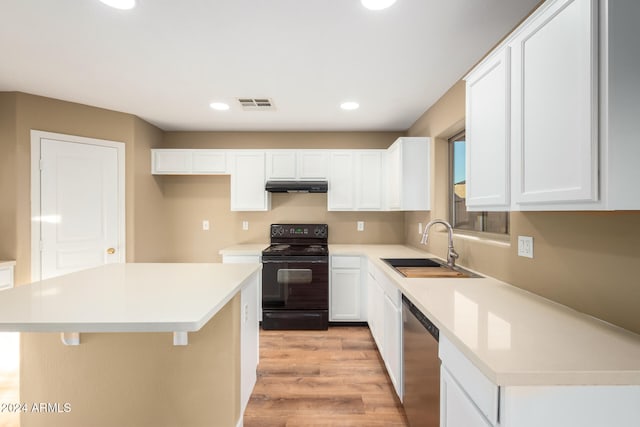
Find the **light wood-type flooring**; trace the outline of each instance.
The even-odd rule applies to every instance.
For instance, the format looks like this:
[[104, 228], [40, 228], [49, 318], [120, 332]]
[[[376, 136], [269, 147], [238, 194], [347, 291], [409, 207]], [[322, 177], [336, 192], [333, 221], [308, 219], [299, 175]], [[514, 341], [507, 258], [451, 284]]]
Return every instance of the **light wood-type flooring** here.
[[400, 401], [396, 396], [368, 327], [330, 327], [328, 331], [260, 331], [260, 361], [258, 369], [258, 380], [244, 415], [244, 427], [339, 426], [408, 426]]

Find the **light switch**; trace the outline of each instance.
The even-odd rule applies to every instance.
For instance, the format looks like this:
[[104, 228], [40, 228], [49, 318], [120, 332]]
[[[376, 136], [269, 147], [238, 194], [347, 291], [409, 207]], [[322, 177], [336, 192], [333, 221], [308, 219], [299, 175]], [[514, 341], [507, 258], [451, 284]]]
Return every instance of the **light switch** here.
[[208, 220], [203, 220], [202, 223], [202, 230], [207, 231], [210, 229], [210, 224]]
[[423, 223], [419, 222], [418, 225], [418, 234], [422, 235], [423, 231]]
[[364, 231], [364, 221], [357, 221], [357, 231]]

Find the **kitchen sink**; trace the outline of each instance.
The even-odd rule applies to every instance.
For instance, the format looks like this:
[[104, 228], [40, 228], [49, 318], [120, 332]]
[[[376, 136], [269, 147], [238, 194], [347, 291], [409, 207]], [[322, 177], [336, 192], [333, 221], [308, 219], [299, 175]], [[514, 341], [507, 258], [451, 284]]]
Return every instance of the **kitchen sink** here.
[[431, 258], [381, 258], [381, 260], [391, 266], [400, 274], [408, 278], [481, 278], [482, 276], [457, 266], [452, 269], [444, 262], [440, 260]]

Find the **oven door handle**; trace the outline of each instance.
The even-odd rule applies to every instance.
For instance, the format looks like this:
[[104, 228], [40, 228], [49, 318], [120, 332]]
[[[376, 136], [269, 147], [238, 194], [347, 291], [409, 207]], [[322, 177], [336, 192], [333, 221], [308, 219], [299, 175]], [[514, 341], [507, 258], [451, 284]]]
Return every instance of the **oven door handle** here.
[[262, 262], [264, 264], [298, 264], [302, 263], [311, 264], [328, 264], [328, 260], [285, 260], [281, 259], [277, 260], [267, 260], [263, 259]]

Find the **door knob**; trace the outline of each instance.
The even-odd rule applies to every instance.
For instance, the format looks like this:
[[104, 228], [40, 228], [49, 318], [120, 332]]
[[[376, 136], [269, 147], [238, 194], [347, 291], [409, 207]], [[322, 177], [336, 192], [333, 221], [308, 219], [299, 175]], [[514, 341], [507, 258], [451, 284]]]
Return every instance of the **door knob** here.
[[107, 250], [107, 254], [114, 254], [116, 252], [115, 248], [108, 248]]

